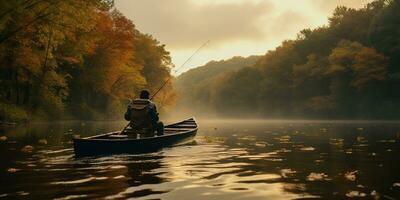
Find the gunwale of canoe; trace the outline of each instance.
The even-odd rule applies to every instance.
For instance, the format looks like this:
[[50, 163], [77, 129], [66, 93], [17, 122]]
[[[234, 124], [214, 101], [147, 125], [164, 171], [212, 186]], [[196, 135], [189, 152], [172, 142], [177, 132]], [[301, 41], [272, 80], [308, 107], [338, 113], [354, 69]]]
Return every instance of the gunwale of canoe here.
[[[164, 148], [187, 143], [193, 139], [196, 136], [198, 128], [197, 124], [193, 118], [189, 118], [189, 119], [176, 123], [165, 126], [165, 131], [177, 129], [181, 131], [171, 132], [173, 133], [164, 133], [164, 135], [144, 138], [129, 138], [129, 136], [116, 135], [121, 131], [116, 131], [109, 133], [92, 136], [78, 139], [73, 139], [74, 147], [74, 152], [76, 157], [95, 156], [101, 155], [122, 154], [139, 154], [159, 151]], [[189, 129], [187, 127], [179, 129], [180, 125], [185, 126], [189, 125], [193, 128]], [[116, 136], [109, 137], [114, 134]]]
[[[194, 117], [192, 117], [185, 120], [171, 124], [165, 126], [164, 131], [164, 135], [151, 137], [143, 138], [131, 138], [127, 137], [115, 138], [109, 137], [109, 136], [118, 134], [121, 131], [116, 131], [108, 133], [97, 135], [87, 137], [83, 138], [77, 138], [73, 140], [77, 140], [96, 141], [106, 141], [110, 142], [115, 141], [139, 141], [152, 140], [156, 138], [161, 139], [166, 137], [170, 137], [176, 135], [182, 135], [189, 132], [197, 131], [198, 127]], [[175, 129], [177, 129], [171, 133], [165, 133]], [[178, 126], [180, 125], [187, 125], [185, 126]], [[186, 126], [190, 124], [192, 126]]]

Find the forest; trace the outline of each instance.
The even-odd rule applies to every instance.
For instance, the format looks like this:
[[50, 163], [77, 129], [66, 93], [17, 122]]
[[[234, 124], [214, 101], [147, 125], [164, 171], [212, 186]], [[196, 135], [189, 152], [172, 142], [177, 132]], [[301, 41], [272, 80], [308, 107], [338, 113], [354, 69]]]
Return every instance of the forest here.
[[[144, 34], [137, 30], [133, 22], [124, 16], [114, 8], [114, 2], [110, 0], [15, 0], [11, 1], [1, 1], [0, 6], [0, 121], [19, 121], [71, 119], [121, 119], [128, 103], [144, 87], [154, 92], [166, 79], [170, 78], [170, 70], [172, 66], [170, 55], [163, 45], [149, 34]], [[169, 83], [155, 100], [165, 109], [174, 101], [175, 95]]]
[[[305, 29], [299, 32], [296, 39], [283, 41], [281, 45], [255, 60], [251, 58], [233, 58], [228, 60], [214, 61], [203, 66], [189, 71], [178, 77], [174, 85], [177, 89], [178, 99], [177, 106], [183, 112], [193, 112], [205, 115], [210, 114], [220, 117], [229, 117], [240, 118], [247, 117], [280, 118], [359, 119], [399, 119], [400, 113], [400, 2], [395, 0], [376, 0], [359, 9], [343, 7], [337, 7], [329, 19], [328, 24], [314, 29]], [[209, 75], [211, 70], [219, 73]], [[204, 78], [193, 78], [200, 76]]]
[[[213, 61], [184, 73], [168, 84], [154, 100], [162, 112], [184, 113], [188, 115], [226, 117], [301, 118], [380, 119], [399, 119], [400, 112], [400, 2], [395, 0], [376, 0], [359, 9], [337, 7], [325, 25], [314, 29], [301, 29], [296, 39], [283, 41], [281, 45], [263, 55], [244, 58], [238, 56], [227, 60]], [[70, 119], [100, 120], [121, 119], [128, 103], [142, 89], [146, 88], [153, 92], [172, 76], [170, 71], [173, 66], [170, 55], [165, 46], [150, 35], [140, 32], [133, 22], [116, 10], [112, 0], [17, 0], [0, 2], [0, 121], [30, 121]]]

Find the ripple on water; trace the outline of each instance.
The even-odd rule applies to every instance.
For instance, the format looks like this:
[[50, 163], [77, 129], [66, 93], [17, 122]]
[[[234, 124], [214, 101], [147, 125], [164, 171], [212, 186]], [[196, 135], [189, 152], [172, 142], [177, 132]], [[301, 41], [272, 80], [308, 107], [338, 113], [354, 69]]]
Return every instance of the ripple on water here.
[[67, 196], [53, 199], [56, 200], [65, 200], [78, 199], [88, 197], [88, 195], [69, 195]]
[[105, 180], [109, 178], [107, 177], [90, 177], [86, 178], [77, 180], [69, 181], [62, 181], [52, 182], [49, 184], [54, 185], [64, 185], [79, 184], [93, 181], [100, 180]]
[[124, 175], [121, 175], [113, 177], [113, 179], [122, 179], [126, 178]]
[[72, 152], [73, 150], [73, 148], [65, 148], [67, 149], [52, 150], [42, 150], [38, 151], [38, 153], [47, 154], [56, 154], [68, 152]]
[[[398, 161], [396, 156], [398, 152], [397, 140], [391, 140], [385, 136], [379, 140], [369, 136], [361, 137], [343, 135], [330, 126], [328, 133], [321, 134], [317, 125], [314, 131], [322, 137], [307, 137], [312, 133], [297, 127], [290, 129], [286, 126], [279, 130], [273, 127], [263, 127], [260, 132], [241, 133], [242, 128], [237, 129], [237, 135], [233, 136], [215, 131], [213, 136], [206, 137], [200, 136], [196, 138], [196, 145], [187, 145], [169, 148], [157, 153], [134, 155], [119, 155], [99, 157], [74, 158], [72, 150], [61, 146], [59, 150], [50, 149], [51, 142], [46, 146], [39, 147], [30, 154], [22, 154], [24, 157], [14, 161], [3, 169], [3, 174], [10, 168], [18, 168], [22, 171], [6, 175], [21, 182], [14, 186], [2, 185], [8, 189], [0, 197], [21, 198], [24, 194], [33, 199], [43, 194], [34, 190], [49, 190], [47, 198], [56, 196], [58, 200], [94, 198], [121, 199], [189, 199], [193, 200], [208, 199], [284, 199], [315, 198], [314, 194], [331, 197], [333, 192], [322, 181], [342, 182], [340, 191], [332, 195], [341, 195], [345, 198], [369, 196], [380, 196], [375, 192], [366, 191], [376, 187], [382, 194], [399, 191], [400, 185], [399, 180], [385, 179], [378, 183], [368, 182], [381, 174], [372, 174], [369, 165], [371, 160], [375, 170], [378, 159], [389, 159]], [[351, 163], [343, 162], [344, 160], [357, 161], [357, 170], [348, 168]], [[380, 169], [391, 170], [388, 163], [384, 162]], [[22, 188], [35, 188], [27, 193], [21, 192]], [[377, 184], [387, 185], [386, 189], [377, 186]], [[397, 172], [393, 170], [385, 174], [392, 173], [397, 176]], [[25, 179], [30, 179], [30, 183], [22, 183]], [[308, 156], [304, 165], [304, 155]], [[329, 167], [335, 165], [334, 172]], [[267, 130], [269, 137], [262, 131]], [[363, 186], [357, 179], [363, 180]], [[391, 165], [398, 166], [394, 161]], [[241, 146], [235, 145], [239, 141]], [[394, 153], [385, 152], [390, 150]]]

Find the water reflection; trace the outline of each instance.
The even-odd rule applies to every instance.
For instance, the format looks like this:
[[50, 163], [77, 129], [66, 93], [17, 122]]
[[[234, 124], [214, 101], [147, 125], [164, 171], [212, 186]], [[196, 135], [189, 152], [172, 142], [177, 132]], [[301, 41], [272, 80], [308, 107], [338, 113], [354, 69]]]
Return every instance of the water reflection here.
[[[0, 136], [6, 136], [7, 140], [0, 142], [1, 153], [0, 158], [0, 198], [9, 199], [21, 198], [34, 199], [89, 199], [93, 198], [120, 199], [132, 198], [139, 199], [306, 199], [316, 198], [339, 199], [359, 197], [395, 199], [400, 196], [400, 160], [399, 123], [339, 123], [317, 122], [273, 122], [269, 121], [249, 122], [226, 122], [201, 122], [201, 127], [195, 143], [167, 149], [161, 152], [138, 155], [125, 155], [98, 157], [74, 158], [71, 144], [63, 135], [71, 129], [83, 135], [93, 134], [118, 129], [122, 123], [100, 124], [92, 123], [76, 123], [57, 125], [46, 125], [4, 130], [0, 131]], [[32, 146], [31, 151], [20, 151], [28, 145]]]

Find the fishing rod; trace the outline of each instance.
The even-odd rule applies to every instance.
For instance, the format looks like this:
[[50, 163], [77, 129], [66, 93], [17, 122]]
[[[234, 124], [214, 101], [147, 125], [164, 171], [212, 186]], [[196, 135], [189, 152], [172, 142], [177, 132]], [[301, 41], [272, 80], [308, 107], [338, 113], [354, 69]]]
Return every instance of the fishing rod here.
[[[186, 65], [187, 62], [201, 49], [205, 46], [207, 46], [205, 45], [211, 41], [209, 40], [208, 40], [198, 48], [184, 63], [179, 67], [175, 70], [174, 69], [175, 74], [177, 72]], [[171, 80], [172, 76], [170, 76], [162, 85], [153, 95], [150, 99], [151, 100], [164, 88], [167, 83]], [[118, 134], [118, 135], [123, 134], [126, 129], [127, 129], [130, 124], [129, 122]]]
[[[197, 52], [205, 46], [211, 41], [209, 40], [208, 40], [203, 44], [188, 58], [181, 66], [174, 70], [175, 74], [177, 72], [187, 64]], [[150, 99], [151, 100], [159, 93], [172, 78], [172, 76], [170, 76], [162, 85], [152, 96]]]

